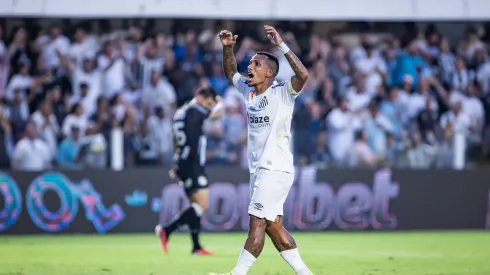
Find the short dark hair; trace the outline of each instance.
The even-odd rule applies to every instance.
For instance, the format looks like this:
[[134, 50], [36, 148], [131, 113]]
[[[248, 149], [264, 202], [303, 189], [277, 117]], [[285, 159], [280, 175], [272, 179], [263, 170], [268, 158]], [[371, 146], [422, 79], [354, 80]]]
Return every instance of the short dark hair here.
[[272, 66], [273, 72], [275, 77], [278, 73], [279, 69], [279, 62], [277, 58], [273, 54], [266, 52], [258, 52], [255, 54], [259, 55], [263, 55], [267, 57], [268, 57], [268, 59], [272, 61], [274, 66]]
[[215, 90], [210, 86], [202, 86], [198, 88], [196, 94], [199, 95], [203, 96], [205, 98], [211, 98], [214, 100], [216, 100], [217, 94]]

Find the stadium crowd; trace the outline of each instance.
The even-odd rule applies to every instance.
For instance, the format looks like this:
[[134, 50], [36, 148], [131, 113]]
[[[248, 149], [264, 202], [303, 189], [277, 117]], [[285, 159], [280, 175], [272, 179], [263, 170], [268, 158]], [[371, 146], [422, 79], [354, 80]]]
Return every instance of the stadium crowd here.
[[[148, 32], [136, 26], [124, 31], [93, 32], [82, 23], [69, 33], [59, 24], [33, 34], [23, 27], [14, 28], [0, 45], [0, 167], [27, 170], [47, 169], [54, 166], [66, 169], [103, 168], [108, 166], [112, 127], [121, 127], [124, 134], [124, 153], [125, 167], [137, 165], [168, 165], [171, 161], [173, 148], [171, 119], [175, 108], [190, 100], [197, 85], [211, 85], [222, 97], [226, 107], [225, 115], [220, 119], [206, 122], [208, 164], [246, 166], [246, 117], [242, 100], [223, 74], [221, 66], [221, 45], [215, 35], [223, 27], [219, 24], [201, 31], [179, 30], [174, 33]], [[309, 68], [310, 76], [301, 96], [297, 99], [293, 124], [293, 148], [296, 162], [301, 165], [312, 164], [322, 167], [358, 167], [373, 168], [383, 163], [396, 167], [422, 169], [434, 167], [449, 168], [453, 165], [453, 138], [458, 132], [465, 135], [467, 156], [472, 160], [488, 159], [490, 150], [490, 64], [487, 44], [482, 41], [483, 31], [469, 27], [464, 42], [453, 44], [433, 28], [400, 37], [392, 35], [359, 35], [356, 44], [347, 43], [339, 33], [324, 35], [309, 34], [306, 39], [299, 33], [285, 29], [281, 31], [285, 41]], [[285, 80], [293, 74], [286, 60], [278, 50], [271, 48], [260, 35], [243, 36], [237, 29], [240, 38], [235, 50], [239, 72], [246, 72], [249, 60], [256, 50], [267, 50], [279, 56], [280, 68], [277, 81]]]

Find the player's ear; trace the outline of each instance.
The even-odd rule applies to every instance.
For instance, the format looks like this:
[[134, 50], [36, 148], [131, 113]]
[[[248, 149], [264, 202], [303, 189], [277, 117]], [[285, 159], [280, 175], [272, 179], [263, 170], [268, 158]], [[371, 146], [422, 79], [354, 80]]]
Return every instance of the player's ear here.
[[269, 78], [273, 77], [274, 76], [274, 72], [272, 68], [268, 68], [266, 71], [266, 77]]

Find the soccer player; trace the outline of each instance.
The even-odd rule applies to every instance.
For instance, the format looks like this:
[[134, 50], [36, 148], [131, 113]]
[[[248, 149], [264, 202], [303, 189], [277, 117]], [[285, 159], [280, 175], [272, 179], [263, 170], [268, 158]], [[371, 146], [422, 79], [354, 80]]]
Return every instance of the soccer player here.
[[211, 87], [201, 87], [197, 91], [193, 100], [179, 108], [174, 115], [173, 128], [174, 143], [176, 150], [174, 157], [174, 167], [169, 173], [171, 178], [179, 177], [179, 185], [182, 185], [191, 203], [190, 207], [184, 210], [172, 223], [165, 227], [158, 225], [155, 228], [155, 234], [160, 237], [162, 248], [167, 254], [169, 236], [182, 225], [187, 225], [189, 226], [193, 244], [192, 254], [206, 256], [214, 254], [200, 246], [199, 237], [201, 226], [201, 217], [208, 208], [208, 183], [205, 172], [206, 150], [206, 138], [203, 134], [202, 127], [206, 118], [218, 118], [222, 113], [222, 104], [220, 98]]
[[266, 232], [282, 257], [292, 268], [297, 275], [308, 275], [312, 274], [301, 258], [294, 239], [282, 225], [283, 206], [294, 180], [293, 156], [290, 150], [290, 128], [295, 99], [303, 88], [308, 76], [308, 72], [302, 63], [283, 41], [277, 31], [272, 26], [264, 26], [270, 41], [282, 51], [292, 68], [295, 75], [283, 82], [273, 86], [274, 79], [279, 69], [278, 59], [272, 54], [264, 52], [258, 52], [252, 58], [248, 67], [248, 78], [237, 73], [237, 66], [233, 51], [238, 36], [228, 31], [221, 31], [218, 35], [223, 45], [223, 68], [227, 77], [245, 97], [248, 119], [248, 144], [251, 194], [251, 200], [248, 211], [249, 215], [249, 228], [248, 237], [235, 267], [231, 272], [221, 275], [246, 275], [253, 264], [262, 252]]

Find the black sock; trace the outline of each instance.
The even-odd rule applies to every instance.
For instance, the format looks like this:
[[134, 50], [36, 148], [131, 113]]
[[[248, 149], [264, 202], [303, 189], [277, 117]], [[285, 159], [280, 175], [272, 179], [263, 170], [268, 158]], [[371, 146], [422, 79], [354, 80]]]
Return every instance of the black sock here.
[[201, 229], [201, 218], [196, 215], [195, 220], [194, 218], [190, 224], [189, 224], [191, 236], [193, 244], [193, 251], [195, 251], [201, 249], [203, 249], [202, 248], [199, 241], [199, 236]]
[[165, 229], [167, 237], [181, 226], [187, 224], [188, 224], [191, 229], [191, 225], [192, 221], [195, 221], [195, 219], [199, 219], [193, 207], [189, 207], [189, 208], [182, 212], [178, 218], [168, 226]]

